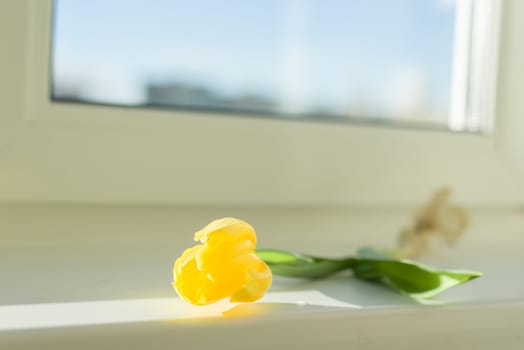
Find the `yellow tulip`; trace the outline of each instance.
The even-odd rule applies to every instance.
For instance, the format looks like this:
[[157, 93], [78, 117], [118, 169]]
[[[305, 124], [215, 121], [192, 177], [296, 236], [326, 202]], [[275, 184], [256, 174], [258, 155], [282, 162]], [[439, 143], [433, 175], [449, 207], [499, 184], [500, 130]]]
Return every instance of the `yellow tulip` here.
[[213, 303], [222, 299], [229, 298], [231, 302], [251, 302], [260, 299], [271, 286], [272, 274], [268, 266], [255, 254], [256, 240], [256, 235], [252, 226], [242, 220], [231, 218], [224, 218], [213, 221], [201, 230], [195, 233], [194, 240], [202, 243], [186, 250], [175, 262], [173, 271], [174, 279], [173, 285], [178, 294], [189, 303], [197, 305], [203, 305]]

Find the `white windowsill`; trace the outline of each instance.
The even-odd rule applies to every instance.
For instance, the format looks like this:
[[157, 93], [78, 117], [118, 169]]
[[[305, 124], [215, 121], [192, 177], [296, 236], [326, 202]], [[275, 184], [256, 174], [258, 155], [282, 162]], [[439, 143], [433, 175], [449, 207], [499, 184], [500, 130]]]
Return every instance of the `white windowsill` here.
[[254, 348], [285, 345], [292, 349], [314, 344], [343, 348], [353, 345], [373, 349], [389, 344], [410, 348], [427, 342], [426, 350], [447, 345], [458, 348], [467, 344], [478, 344], [478, 348], [518, 348], [522, 341], [519, 335], [524, 326], [524, 278], [521, 272], [524, 265], [522, 252], [524, 221], [521, 213], [514, 211], [475, 211], [472, 215], [472, 226], [455, 250], [446, 250], [426, 260], [436, 266], [479, 270], [485, 272], [482, 278], [444, 293], [441, 299], [448, 302], [440, 305], [420, 305], [383, 287], [368, 284], [342, 275], [326, 280], [308, 281], [277, 278], [269, 294], [256, 304], [231, 304], [224, 302], [205, 307], [192, 307], [176, 297], [170, 286], [172, 262], [182, 249], [192, 244], [192, 233], [210, 219], [233, 214], [252, 222], [257, 229], [261, 245], [329, 255], [347, 255], [361, 245], [392, 246], [397, 229], [409, 223], [409, 210], [363, 210], [299, 208], [292, 209], [236, 208], [222, 209], [204, 208], [2, 205], [0, 209], [0, 254], [2, 262], [0, 269], [0, 345], [7, 344], [9, 348], [22, 348], [37, 344], [42, 348], [54, 348], [67, 343], [96, 349], [100, 342], [111, 341], [115, 348], [141, 348], [145, 342], [161, 348], [165, 345], [202, 347], [220, 341], [218, 348], [245, 348], [238, 341], [252, 341]]

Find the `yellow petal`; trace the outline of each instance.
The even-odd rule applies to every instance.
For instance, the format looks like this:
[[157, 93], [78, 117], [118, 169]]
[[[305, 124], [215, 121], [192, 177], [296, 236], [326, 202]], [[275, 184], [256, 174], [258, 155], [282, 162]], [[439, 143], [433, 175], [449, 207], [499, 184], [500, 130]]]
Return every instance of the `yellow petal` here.
[[210, 239], [217, 239], [225, 241], [249, 241], [253, 247], [256, 246], [256, 236], [254, 228], [246, 222], [235, 218], [223, 218], [211, 222], [206, 227], [195, 233], [194, 239], [203, 243]]
[[241, 288], [244, 282], [243, 264], [235, 263], [234, 260], [238, 255], [231, 244], [211, 245], [206, 242], [203, 247], [197, 252], [196, 257], [197, 266], [200, 271], [205, 271], [209, 279], [213, 280], [215, 282], [216, 288], [220, 288], [226, 296], [229, 296]]
[[174, 280], [173, 285], [178, 294], [185, 300], [190, 303], [197, 305], [203, 305], [215, 302], [224, 298], [228, 297], [230, 293], [217, 285], [212, 279], [210, 279], [206, 272], [198, 269], [196, 262], [196, 253], [202, 248], [201, 244], [197, 246], [187, 249], [175, 263], [174, 268]]
[[185, 250], [182, 254], [175, 262], [173, 271], [174, 275], [174, 278], [175, 282], [177, 278], [177, 273], [181, 273], [184, 266], [190, 261], [195, 258], [195, 256], [198, 251], [202, 246], [203, 245], [196, 245], [192, 247]]
[[250, 254], [239, 257], [237, 260], [241, 260], [242, 264], [244, 267], [244, 283], [241, 289], [231, 296], [230, 301], [233, 302], [252, 302], [257, 300], [264, 296], [264, 295], [270, 287], [272, 283], [272, 274], [270, 268], [260, 259], [254, 254]]

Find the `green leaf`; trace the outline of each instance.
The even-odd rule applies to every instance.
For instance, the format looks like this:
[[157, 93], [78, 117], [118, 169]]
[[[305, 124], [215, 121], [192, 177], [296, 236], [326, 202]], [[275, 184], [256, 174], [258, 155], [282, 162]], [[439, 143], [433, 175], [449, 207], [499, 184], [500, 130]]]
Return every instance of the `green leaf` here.
[[309, 278], [322, 278], [346, 269], [353, 269], [354, 277], [376, 283], [385, 284], [411, 297], [419, 299], [432, 298], [443, 291], [481, 276], [480, 272], [436, 269], [407, 260], [398, 259], [389, 254], [370, 248], [364, 248], [358, 251], [357, 257], [352, 257], [339, 259], [325, 258], [293, 253], [280, 250], [266, 249], [257, 250], [257, 255], [268, 264], [274, 274], [288, 277]]
[[395, 259], [378, 251], [368, 248], [364, 250], [360, 250], [353, 268], [355, 277], [365, 280], [386, 284], [411, 297], [424, 299], [433, 297], [445, 290], [464, 283], [481, 276], [481, 272], [452, 270], [435, 269], [431, 267], [408, 260]]
[[320, 278], [325, 277], [350, 267], [353, 262], [353, 258], [345, 259], [338, 259], [322, 258], [300, 254], [296, 254], [280, 250], [268, 249], [258, 249], [256, 253], [271, 269], [274, 274], [288, 277], [311, 278]]

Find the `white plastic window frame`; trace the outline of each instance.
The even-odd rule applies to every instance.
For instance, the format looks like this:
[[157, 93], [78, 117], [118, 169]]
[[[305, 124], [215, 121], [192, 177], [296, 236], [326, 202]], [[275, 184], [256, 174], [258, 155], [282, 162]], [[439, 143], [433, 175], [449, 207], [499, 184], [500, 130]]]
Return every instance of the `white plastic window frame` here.
[[[12, 26], [10, 33], [4, 33], [11, 58], [1, 65], [5, 88], [17, 94], [2, 107], [0, 140], [0, 181], [0, 201], [113, 202], [146, 204], [223, 205], [399, 206], [416, 204], [438, 187], [445, 185], [454, 188], [459, 199], [471, 205], [519, 205], [524, 198], [522, 183], [517, 170], [520, 165], [520, 147], [513, 135], [524, 127], [513, 112], [523, 110], [522, 102], [511, 88], [516, 84], [512, 77], [523, 70], [514, 57], [524, 58], [517, 37], [521, 26], [518, 21], [524, 18], [524, 8], [515, 0], [504, 1], [501, 27], [499, 19], [502, 0], [459, 0], [453, 75], [451, 129], [461, 128], [460, 120], [464, 120], [468, 129], [485, 133], [460, 133], [269, 119], [232, 117], [208, 114], [61, 103], [50, 101], [50, 47], [52, 23], [52, 0], [19, 0], [1, 4], [16, 11], [1, 11], [5, 26]], [[503, 45], [499, 51], [499, 27], [503, 30]]]

